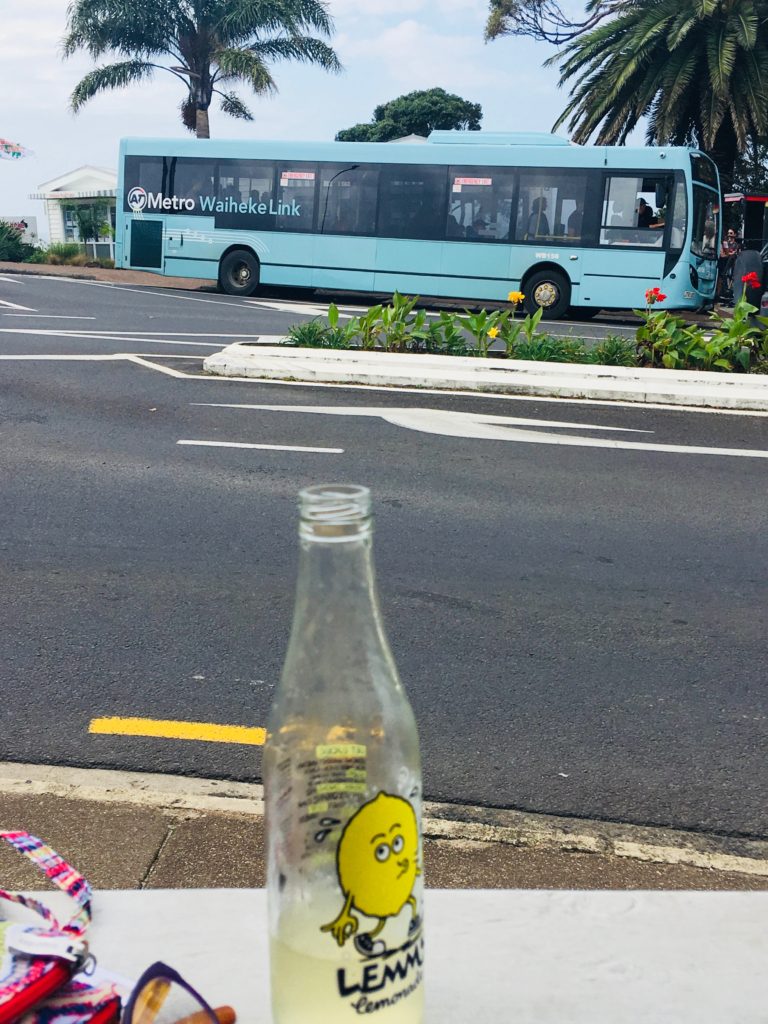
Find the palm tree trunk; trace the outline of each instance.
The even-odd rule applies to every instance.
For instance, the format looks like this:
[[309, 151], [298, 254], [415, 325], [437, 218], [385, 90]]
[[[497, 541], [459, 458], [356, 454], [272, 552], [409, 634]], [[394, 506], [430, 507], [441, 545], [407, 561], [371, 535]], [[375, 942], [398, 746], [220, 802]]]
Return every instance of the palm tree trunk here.
[[208, 109], [201, 109], [198, 107], [196, 111], [196, 138], [210, 138], [209, 121]]

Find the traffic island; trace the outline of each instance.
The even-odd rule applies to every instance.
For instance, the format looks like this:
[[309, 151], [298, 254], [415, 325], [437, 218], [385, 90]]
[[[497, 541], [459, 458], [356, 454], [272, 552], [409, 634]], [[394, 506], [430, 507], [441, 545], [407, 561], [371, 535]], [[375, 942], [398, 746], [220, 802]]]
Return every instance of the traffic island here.
[[323, 350], [274, 344], [275, 339], [264, 337], [264, 343], [233, 344], [203, 360], [205, 373], [232, 378], [493, 394], [552, 397], [576, 400], [609, 401], [758, 412], [768, 412], [768, 375], [690, 371], [534, 361], [352, 350]]

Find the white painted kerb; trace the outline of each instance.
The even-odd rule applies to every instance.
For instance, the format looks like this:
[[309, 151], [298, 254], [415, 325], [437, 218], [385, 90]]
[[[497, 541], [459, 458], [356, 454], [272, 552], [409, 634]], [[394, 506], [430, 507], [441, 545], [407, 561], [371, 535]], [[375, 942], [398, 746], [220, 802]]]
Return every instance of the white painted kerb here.
[[204, 360], [205, 372], [216, 375], [311, 382], [471, 391], [501, 394], [533, 395], [759, 411], [768, 411], [768, 376], [538, 362], [354, 351], [304, 349], [291, 347], [233, 344]]

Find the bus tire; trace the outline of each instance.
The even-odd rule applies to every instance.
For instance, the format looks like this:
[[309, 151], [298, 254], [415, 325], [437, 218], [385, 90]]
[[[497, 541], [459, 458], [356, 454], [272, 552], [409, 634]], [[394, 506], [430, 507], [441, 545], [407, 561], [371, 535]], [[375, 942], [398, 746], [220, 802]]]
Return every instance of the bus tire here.
[[542, 319], [548, 320], [557, 319], [563, 316], [569, 308], [570, 302], [570, 283], [563, 273], [555, 269], [544, 268], [531, 274], [524, 282], [522, 286], [525, 294], [524, 305], [527, 312], [533, 315], [541, 306], [543, 310]]
[[763, 287], [754, 288], [750, 287], [745, 288], [742, 278], [752, 272], [756, 273], [762, 283], [764, 276], [764, 266], [760, 254], [753, 250], [744, 250], [736, 256], [733, 274], [733, 298], [734, 302], [738, 301], [746, 290], [746, 300], [759, 309]]
[[250, 250], [236, 249], [227, 253], [220, 262], [219, 275], [219, 284], [224, 292], [231, 295], [249, 296], [254, 294], [258, 288], [260, 267], [258, 259]]

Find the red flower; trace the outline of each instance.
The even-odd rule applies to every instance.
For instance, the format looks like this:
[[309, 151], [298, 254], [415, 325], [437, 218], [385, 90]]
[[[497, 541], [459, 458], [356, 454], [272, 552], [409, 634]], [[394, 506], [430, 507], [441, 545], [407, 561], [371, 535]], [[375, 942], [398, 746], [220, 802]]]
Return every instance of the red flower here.
[[650, 306], [658, 302], [666, 300], [667, 296], [661, 292], [661, 291], [658, 287], [654, 287], [647, 290], [645, 294], [646, 304]]
[[757, 273], [753, 271], [744, 275], [741, 280], [746, 287], [757, 288], [762, 286], [762, 283]]

